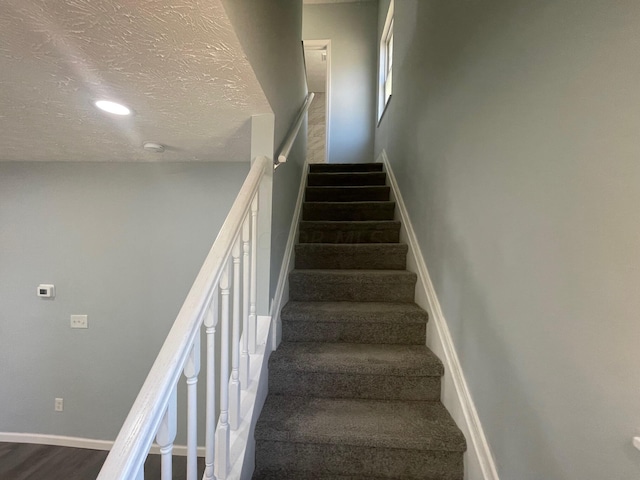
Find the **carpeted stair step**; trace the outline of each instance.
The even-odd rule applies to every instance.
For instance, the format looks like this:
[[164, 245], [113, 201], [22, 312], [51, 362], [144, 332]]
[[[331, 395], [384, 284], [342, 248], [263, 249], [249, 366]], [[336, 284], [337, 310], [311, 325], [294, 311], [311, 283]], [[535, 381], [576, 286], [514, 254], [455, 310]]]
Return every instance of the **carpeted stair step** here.
[[395, 243], [399, 242], [401, 223], [398, 221], [354, 221], [350, 222], [340, 221], [301, 221], [299, 228], [299, 243]]
[[278, 470], [270, 470], [261, 472], [259, 475], [254, 475], [252, 479], [267, 480], [389, 480], [389, 478], [379, 477], [380, 476], [360, 475], [321, 474], [316, 472], [309, 472], [289, 470]]
[[344, 186], [340, 187], [330, 186], [318, 187], [306, 187], [305, 192], [305, 201], [310, 202], [321, 202], [325, 201], [338, 202], [367, 201], [388, 201], [390, 197], [390, 187], [386, 186]]
[[383, 164], [381, 163], [325, 163], [323, 164], [309, 164], [309, 170], [311, 173], [330, 172], [379, 172], [383, 171]]
[[382, 172], [342, 172], [340, 173], [309, 173], [307, 180], [307, 186], [351, 186], [374, 185], [386, 185], [386, 173]]
[[404, 270], [301, 270], [294, 269], [289, 276], [289, 282], [290, 300], [299, 301], [335, 301], [358, 302], [414, 302], [414, 290], [417, 278], [415, 273]]
[[279, 471], [281, 479], [323, 478], [321, 476], [336, 475], [415, 480], [463, 480], [463, 452], [467, 449], [464, 438], [441, 402], [410, 402], [320, 398], [269, 394], [255, 429], [256, 449], [256, 467], [254, 479], [269, 478]]
[[387, 400], [426, 401], [438, 401], [440, 397], [440, 379], [443, 373], [443, 368], [439, 359], [424, 345], [380, 345], [337, 343], [283, 343], [269, 358], [269, 393], [287, 395], [335, 398], [357, 398]]
[[304, 202], [302, 216], [304, 221], [359, 221], [390, 220], [394, 220], [395, 202], [386, 201], [388, 202]]
[[289, 470], [271, 469], [273, 470], [263, 471], [259, 474], [254, 474], [253, 479], [256, 480], [389, 480], [382, 477], [374, 476], [327, 474], [321, 474], [314, 472], [309, 472]]
[[334, 244], [309, 243], [295, 245], [295, 268], [302, 269], [375, 269], [400, 270], [406, 268], [406, 259], [408, 248], [406, 244], [395, 243], [387, 244]]
[[427, 312], [412, 303], [354, 302], [303, 302], [289, 301], [281, 311], [282, 331], [283, 342], [331, 342], [413, 345], [424, 345], [426, 336]]

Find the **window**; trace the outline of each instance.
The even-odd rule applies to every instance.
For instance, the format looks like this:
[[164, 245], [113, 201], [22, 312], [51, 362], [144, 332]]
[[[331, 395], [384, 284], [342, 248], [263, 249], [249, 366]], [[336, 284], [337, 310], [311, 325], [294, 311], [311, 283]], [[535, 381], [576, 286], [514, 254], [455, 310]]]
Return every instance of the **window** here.
[[393, 54], [393, 22], [392, 20], [389, 30], [385, 39], [384, 40], [385, 48], [385, 52], [384, 89], [384, 100], [385, 106], [388, 101], [391, 95], [392, 91], [392, 76]]
[[381, 38], [380, 45], [379, 83], [378, 106], [378, 120], [380, 120], [388, 103], [392, 93], [393, 53], [394, 31], [394, 0], [391, 0], [387, 14], [384, 27]]

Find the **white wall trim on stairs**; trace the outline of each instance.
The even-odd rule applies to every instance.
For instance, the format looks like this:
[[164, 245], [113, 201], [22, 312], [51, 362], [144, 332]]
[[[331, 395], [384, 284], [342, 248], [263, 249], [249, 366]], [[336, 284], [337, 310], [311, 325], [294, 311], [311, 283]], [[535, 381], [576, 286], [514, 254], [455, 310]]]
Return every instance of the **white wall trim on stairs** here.
[[280, 314], [282, 307], [288, 300], [289, 296], [288, 281], [288, 277], [292, 267], [291, 262], [298, 233], [303, 201], [309, 168], [309, 164], [306, 160], [302, 169], [302, 173], [299, 190], [289, 234], [284, 254], [277, 286], [271, 306], [270, 315], [272, 319], [272, 330], [271, 334], [272, 350], [276, 350], [281, 340], [281, 332], [282, 328]]
[[427, 345], [443, 362], [445, 369], [442, 386], [442, 402], [463, 432], [467, 440], [467, 451], [465, 455], [465, 480], [499, 480], [495, 462], [485, 435], [474, 403], [467, 385], [455, 347], [415, 234], [411, 221], [385, 150], [383, 149], [376, 161], [383, 163], [402, 224], [401, 231], [401, 241], [408, 243], [407, 269], [418, 274], [415, 302], [429, 313]]
[[[97, 450], [109, 451], [113, 445], [113, 441], [102, 440], [78, 437], [63, 436], [46, 434], [6, 432], [0, 432], [0, 442], [14, 443], [35, 444]], [[187, 445], [174, 445], [173, 454], [177, 456], [187, 456]], [[150, 450], [150, 454], [160, 454], [160, 447], [154, 443]], [[198, 447], [198, 457], [205, 457], [205, 447]]]

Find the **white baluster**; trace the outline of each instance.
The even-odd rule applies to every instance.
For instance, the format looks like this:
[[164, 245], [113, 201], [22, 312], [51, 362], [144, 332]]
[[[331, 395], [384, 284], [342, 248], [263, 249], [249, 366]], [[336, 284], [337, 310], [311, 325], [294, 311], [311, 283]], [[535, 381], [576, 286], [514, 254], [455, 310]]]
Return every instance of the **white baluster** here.
[[242, 334], [242, 348], [240, 362], [240, 376], [241, 387], [244, 391], [248, 386], [250, 371], [250, 360], [248, 348], [249, 342], [248, 337], [249, 333], [249, 311], [250, 259], [249, 257], [250, 247], [249, 243], [250, 239], [250, 218], [248, 214], [243, 223], [242, 234], [242, 245], [243, 257], [242, 261], [243, 273], [242, 278], [243, 282], [242, 293], [242, 319], [243, 323]]
[[257, 322], [256, 311], [257, 283], [257, 225], [258, 203], [258, 195], [256, 194], [252, 202], [251, 209], [251, 259], [250, 302], [249, 327], [249, 351], [252, 355], [256, 353]]
[[161, 460], [161, 480], [172, 480], [173, 475], [172, 468], [172, 456], [173, 444], [176, 435], [177, 419], [177, 390], [175, 386], [169, 400], [168, 405], [156, 435], [156, 443], [160, 446]]
[[218, 480], [222, 480], [226, 479], [228, 469], [229, 457], [229, 440], [230, 436], [229, 427], [229, 340], [229, 263], [227, 262], [223, 271], [219, 284], [221, 296], [221, 315], [222, 319], [221, 332], [220, 391], [220, 424], [216, 432], [216, 437], [215, 474]]
[[240, 341], [240, 242], [240, 236], [235, 241], [232, 251], [233, 265], [233, 317], [232, 340], [232, 368], [231, 379], [229, 387], [229, 400], [230, 404], [229, 413], [230, 426], [232, 430], [236, 430], [239, 426], [240, 412], [240, 394], [241, 386], [239, 376]]
[[206, 403], [206, 415], [205, 468], [204, 480], [214, 480], [214, 458], [216, 419], [216, 410], [215, 406], [216, 398], [215, 371], [216, 367], [215, 356], [215, 336], [218, 319], [218, 293], [217, 288], [214, 290], [212, 302], [206, 314], [204, 321], [207, 342]]
[[184, 374], [186, 378], [188, 403], [187, 408], [187, 480], [197, 480], [197, 389], [198, 377], [200, 370], [200, 335], [197, 335], [184, 367]]

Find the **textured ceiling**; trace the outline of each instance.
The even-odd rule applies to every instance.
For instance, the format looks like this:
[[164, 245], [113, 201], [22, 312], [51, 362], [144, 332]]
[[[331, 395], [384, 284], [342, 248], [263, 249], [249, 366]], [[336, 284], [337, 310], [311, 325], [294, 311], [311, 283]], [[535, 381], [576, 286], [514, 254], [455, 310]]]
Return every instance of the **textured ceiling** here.
[[[271, 110], [219, 0], [0, 0], [0, 161], [247, 161], [250, 153], [249, 120], [251, 115]], [[135, 112], [129, 118], [100, 113], [92, 104], [98, 98], [121, 101]], [[161, 154], [147, 153], [140, 147], [147, 140], [166, 145], [166, 151]]]

